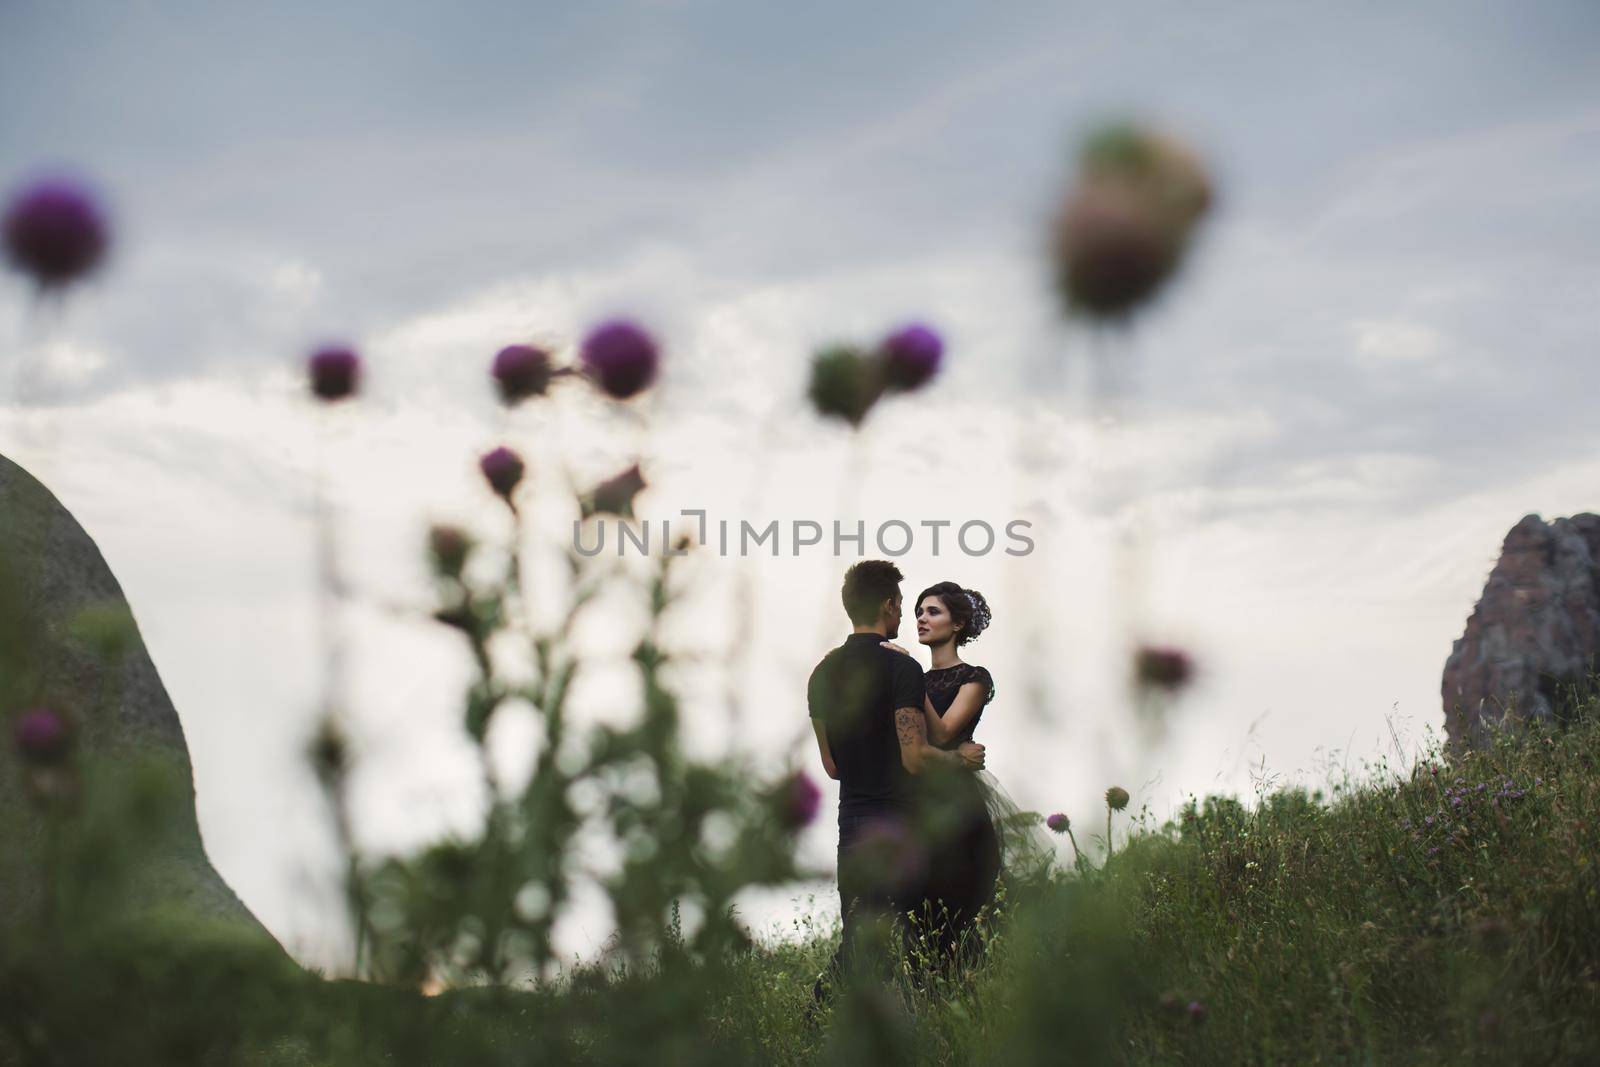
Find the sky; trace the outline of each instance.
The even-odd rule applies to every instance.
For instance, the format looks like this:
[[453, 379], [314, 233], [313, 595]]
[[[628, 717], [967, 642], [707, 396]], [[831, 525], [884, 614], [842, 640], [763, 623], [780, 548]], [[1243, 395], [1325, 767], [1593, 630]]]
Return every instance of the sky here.
[[[303, 962], [338, 968], [337, 869], [324, 810], [299, 754], [322, 690], [310, 488], [319, 469], [337, 503], [341, 563], [368, 600], [426, 605], [425, 528], [443, 518], [503, 539], [505, 520], [475, 475], [476, 455], [509, 440], [547, 477], [559, 461], [596, 480], [643, 456], [647, 519], [704, 507], [713, 520], [1035, 521], [1036, 551], [1023, 558], [915, 548], [899, 560], [910, 593], [947, 578], [987, 593], [996, 622], [966, 657], [992, 669], [999, 692], [981, 727], [992, 770], [1020, 804], [1097, 825], [1102, 790], [1121, 783], [1160, 821], [1188, 796], [1322, 782], [1383, 760], [1401, 767], [1442, 727], [1439, 674], [1512, 524], [1600, 508], [1596, 292], [1600, 292], [1600, 9], [1589, 3], [1215, 4], [760, 5], [676, 0], [558, 5], [40, 3], [0, 2], [0, 186], [63, 167], [96, 183], [112, 208], [116, 242], [102, 275], [58, 305], [40, 305], [16, 275], [0, 285], [0, 449], [45, 481], [92, 534], [120, 579], [186, 730], [207, 851], [243, 899]], [[836, 583], [851, 558], [817, 554], [689, 560], [696, 596], [675, 620], [693, 744], [744, 753], [772, 770], [817, 766], [802, 697], [809, 666], [845, 632]], [[1058, 313], [1042, 248], [1080, 136], [1100, 121], [1128, 116], [1173, 131], [1209, 162], [1220, 196], [1179, 279], [1129, 332], [1100, 337]], [[359, 834], [370, 849], [402, 849], [472, 824], [482, 798], [457, 709], [471, 662], [447, 633], [364, 606], [347, 611]], [[664, 344], [663, 379], [631, 416], [581, 396], [505, 417], [488, 387], [489, 358], [514, 340], [571, 347], [594, 322], [621, 312], [646, 323]], [[857, 440], [804, 405], [808, 354], [833, 339], [867, 342], [917, 318], [948, 340], [946, 368], [926, 392], [884, 403]], [[1128, 717], [1118, 642], [1130, 620], [1143, 636], [1191, 648], [1201, 676], [1155, 736]], [[582, 638], [601, 666], [578, 696], [591, 715], [624, 714], [636, 608], [610, 602]], [[819, 878], [745, 902], [758, 928], [829, 910], [834, 791], [800, 848]], [[361, 399], [321, 420], [304, 395], [302, 358], [330, 338], [356, 344], [369, 371]], [[1126, 422], [1107, 431], [1088, 399], [1090, 360], [1107, 361], [1131, 382]], [[511, 779], [531, 766], [537, 724], [509, 714], [490, 740]], [[592, 895], [561, 933], [569, 952], [590, 954], [608, 931]], [[1116, 545], [1138, 529], [1131, 573]]]

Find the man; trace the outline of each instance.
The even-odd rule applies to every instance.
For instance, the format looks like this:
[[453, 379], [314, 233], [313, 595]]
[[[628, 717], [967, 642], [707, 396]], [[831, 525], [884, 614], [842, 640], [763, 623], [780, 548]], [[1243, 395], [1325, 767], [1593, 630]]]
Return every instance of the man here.
[[808, 704], [825, 773], [840, 782], [838, 868], [843, 934], [838, 952], [814, 992], [821, 1000], [827, 980], [852, 958], [864, 924], [917, 906], [922, 898], [912, 815], [915, 778], [934, 768], [976, 770], [984, 765], [984, 746], [969, 741], [954, 752], [937, 749], [927, 739], [922, 670], [912, 657], [884, 647], [898, 632], [902, 614], [901, 573], [892, 562], [865, 559], [848, 568], [840, 596], [854, 629], [844, 644], [830, 651], [813, 671], [808, 684]]

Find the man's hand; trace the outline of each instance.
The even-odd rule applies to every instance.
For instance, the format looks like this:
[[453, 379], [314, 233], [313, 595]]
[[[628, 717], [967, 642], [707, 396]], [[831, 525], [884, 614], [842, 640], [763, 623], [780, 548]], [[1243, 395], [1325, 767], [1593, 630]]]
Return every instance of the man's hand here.
[[959, 746], [958, 752], [966, 768], [970, 771], [982, 770], [985, 764], [985, 746], [976, 742], [968, 741]]
[[882, 647], [887, 648], [904, 655], [910, 656], [911, 654], [908, 650], [890, 641], [886, 640], [880, 643]]

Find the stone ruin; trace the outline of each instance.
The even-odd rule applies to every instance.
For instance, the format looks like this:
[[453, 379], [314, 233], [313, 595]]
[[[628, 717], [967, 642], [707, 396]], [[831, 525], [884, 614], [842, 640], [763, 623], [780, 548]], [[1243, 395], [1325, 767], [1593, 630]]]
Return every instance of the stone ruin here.
[[1535, 514], [1527, 515], [1510, 530], [1483, 593], [1444, 666], [1442, 689], [1447, 734], [1452, 748], [1482, 747], [1496, 727], [1534, 720], [1565, 722], [1600, 674], [1600, 515], [1585, 513], [1547, 523]]

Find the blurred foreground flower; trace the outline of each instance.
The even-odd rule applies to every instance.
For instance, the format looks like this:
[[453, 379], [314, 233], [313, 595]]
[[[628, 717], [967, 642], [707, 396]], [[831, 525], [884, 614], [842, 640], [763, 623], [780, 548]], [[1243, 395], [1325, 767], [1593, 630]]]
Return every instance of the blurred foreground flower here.
[[30, 275], [42, 289], [60, 288], [92, 272], [102, 261], [110, 239], [105, 214], [96, 197], [85, 185], [65, 178], [44, 179], [22, 189], [9, 204], [3, 220], [4, 241], [8, 257], [16, 268]]
[[349, 760], [349, 744], [344, 732], [332, 716], [324, 716], [318, 723], [316, 730], [307, 746], [306, 755], [320, 783], [326, 788], [332, 789], [341, 781], [348, 768]]
[[1191, 657], [1183, 650], [1171, 647], [1143, 646], [1135, 654], [1135, 680], [1141, 686], [1177, 691], [1185, 687], [1193, 677], [1194, 666]]
[[430, 528], [428, 541], [430, 556], [437, 574], [444, 577], [459, 578], [472, 545], [471, 536], [458, 527], [445, 524], [436, 524]]
[[71, 633], [95, 651], [104, 662], [113, 663], [119, 660], [131, 650], [138, 638], [137, 627], [126, 602], [108, 601], [87, 606], [79, 611], [68, 624]]
[[873, 819], [863, 827], [856, 842], [841, 858], [841, 865], [849, 868], [840, 874], [840, 878], [892, 892], [901, 891], [920, 882], [926, 871], [928, 856], [921, 842], [902, 817], [886, 815]]
[[1084, 143], [1076, 185], [1069, 193], [1056, 223], [1054, 246], [1058, 286], [1069, 309], [1105, 318], [1123, 318], [1155, 293], [1176, 270], [1188, 249], [1194, 226], [1213, 202], [1211, 182], [1196, 157], [1173, 138], [1128, 125], [1115, 125], [1098, 131]]
[[494, 492], [509, 502], [512, 494], [522, 479], [525, 469], [522, 459], [511, 449], [501, 446], [482, 456], [479, 469]]
[[858, 427], [881, 395], [885, 385], [881, 365], [849, 345], [835, 345], [818, 352], [813, 359], [808, 397], [819, 414], [844, 420], [854, 427]]
[[628, 469], [601, 483], [582, 498], [581, 505], [583, 517], [587, 518], [595, 514], [608, 513], [624, 518], [633, 518], [633, 502], [638, 493], [647, 488], [639, 465], [635, 463]]
[[515, 344], [501, 349], [494, 359], [491, 372], [497, 384], [501, 400], [508, 406], [530, 397], [544, 395], [553, 377], [553, 370], [550, 355], [542, 349], [529, 345]]
[[581, 360], [585, 369], [604, 392], [619, 400], [627, 399], [648, 387], [656, 377], [659, 361], [659, 352], [655, 341], [641, 327], [629, 320], [619, 319], [606, 322], [592, 331], [581, 346]]
[[1149, 202], [1179, 225], [1194, 225], [1212, 205], [1214, 197], [1211, 180], [1200, 160], [1187, 146], [1169, 135], [1127, 124], [1117, 124], [1103, 128], [1090, 137], [1084, 146], [1081, 158], [1082, 175], [1089, 180], [1105, 180], [1125, 184], [1140, 191]]
[[882, 362], [884, 380], [888, 387], [903, 391], [915, 390], [929, 382], [937, 373], [941, 365], [944, 348], [942, 337], [930, 328], [921, 324], [912, 324], [894, 332], [880, 346], [879, 357]]
[[319, 349], [307, 361], [312, 392], [320, 399], [331, 402], [346, 398], [356, 391], [360, 375], [360, 359], [352, 348], [335, 345]]
[[64, 760], [71, 750], [74, 732], [69, 721], [56, 710], [45, 708], [35, 708], [24, 712], [18, 717], [14, 727], [14, 741], [18, 752], [25, 762], [38, 766], [55, 764]]
[[821, 791], [813, 780], [804, 771], [796, 773], [780, 786], [777, 796], [777, 810], [779, 821], [786, 829], [797, 830], [808, 825], [815, 819], [821, 801]]

